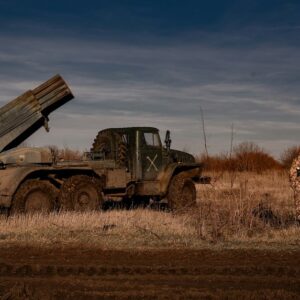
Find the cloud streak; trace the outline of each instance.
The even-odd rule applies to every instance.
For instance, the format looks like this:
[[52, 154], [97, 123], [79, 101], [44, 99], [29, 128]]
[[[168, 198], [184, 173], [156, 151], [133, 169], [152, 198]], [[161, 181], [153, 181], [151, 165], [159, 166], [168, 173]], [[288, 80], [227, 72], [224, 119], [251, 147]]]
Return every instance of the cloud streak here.
[[102, 41], [89, 38], [63, 38], [59, 36], [52, 38], [37, 36], [0, 36], [0, 103], [3, 104], [26, 90], [34, 87], [54, 74], [61, 73], [69, 83], [76, 97], [72, 102], [50, 116], [51, 133], [47, 135], [41, 130], [30, 139], [29, 143], [38, 145], [47, 144], [65, 145], [81, 149], [89, 149], [98, 130], [108, 127], [137, 126], [155, 126], [163, 130], [170, 129], [174, 132], [173, 142], [180, 149], [187, 148], [196, 154], [203, 149], [201, 138], [200, 105], [204, 110], [206, 120], [209, 146], [212, 153], [228, 150], [231, 123], [235, 125], [235, 142], [250, 140], [257, 142], [272, 152], [277, 154], [289, 145], [299, 143], [300, 137], [297, 128], [300, 109], [299, 94], [300, 51], [296, 45], [281, 45], [271, 40], [253, 42], [245, 48], [243, 32], [237, 32], [235, 36], [217, 33], [212, 36], [199, 33], [192, 42], [186, 35], [175, 39], [171, 38], [163, 40], [154, 38], [151, 45], [127, 41]]

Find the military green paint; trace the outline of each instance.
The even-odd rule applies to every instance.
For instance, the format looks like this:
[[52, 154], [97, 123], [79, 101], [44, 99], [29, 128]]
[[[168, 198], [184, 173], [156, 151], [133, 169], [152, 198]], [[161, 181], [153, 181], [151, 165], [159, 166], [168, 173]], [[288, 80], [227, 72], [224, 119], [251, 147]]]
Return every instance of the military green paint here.
[[[184, 152], [171, 149], [169, 153], [162, 144], [158, 129], [153, 127], [130, 127], [126, 128], [110, 128], [102, 130], [104, 131], [110, 131], [118, 133], [120, 135], [126, 135], [127, 139], [128, 160], [127, 165], [128, 171], [131, 172], [131, 177], [133, 181], [146, 180], [152, 181], [157, 179], [160, 172], [168, 165], [172, 163], [182, 164], [183, 163], [195, 163], [195, 160], [193, 156]], [[158, 135], [157, 145], [155, 146], [147, 145], [145, 138], [146, 134]], [[117, 159], [117, 149], [116, 145], [112, 145], [112, 148], [115, 153], [115, 159]], [[115, 139], [112, 143], [116, 143]]]

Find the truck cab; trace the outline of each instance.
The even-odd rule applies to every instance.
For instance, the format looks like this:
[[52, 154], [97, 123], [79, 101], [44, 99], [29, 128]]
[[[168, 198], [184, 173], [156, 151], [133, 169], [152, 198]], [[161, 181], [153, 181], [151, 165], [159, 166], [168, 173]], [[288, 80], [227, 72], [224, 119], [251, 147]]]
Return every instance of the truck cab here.
[[[115, 161], [115, 168], [107, 173], [106, 188], [106, 195], [113, 198], [123, 190], [123, 196], [128, 196], [128, 190], [132, 196], [153, 198], [161, 200], [167, 198], [169, 189], [171, 185], [172, 178], [180, 174], [181, 178], [181, 182], [192, 181], [187, 184], [195, 202], [195, 190], [193, 182], [199, 181], [202, 169], [202, 164], [196, 163], [194, 157], [187, 153], [181, 151], [170, 149], [171, 144], [170, 133], [168, 130], [165, 138], [165, 145], [163, 145], [158, 129], [153, 127], [129, 127], [127, 128], [111, 128], [105, 129], [99, 132], [94, 141], [91, 151], [91, 156], [95, 162], [100, 161], [104, 162]], [[119, 180], [117, 185], [117, 178], [125, 178], [122, 184]], [[117, 192], [114, 196], [114, 191]]]
[[[99, 132], [94, 142], [91, 152], [92, 153], [91, 157], [102, 160], [111, 159], [115, 160], [120, 167], [126, 167], [131, 174], [132, 180], [145, 180], [151, 181], [155, 180], [163, 169], [170, 163], [195, 163], [195, 160], [193, 156], [187, 153], [180, 151], [171, 149], [167, 146], [163, 145], [158, 129], [153, 127], [130, 127], [126, 128], [111, 128], [105, 129]], [[165, 143], [169, 142], [165, 138]]]

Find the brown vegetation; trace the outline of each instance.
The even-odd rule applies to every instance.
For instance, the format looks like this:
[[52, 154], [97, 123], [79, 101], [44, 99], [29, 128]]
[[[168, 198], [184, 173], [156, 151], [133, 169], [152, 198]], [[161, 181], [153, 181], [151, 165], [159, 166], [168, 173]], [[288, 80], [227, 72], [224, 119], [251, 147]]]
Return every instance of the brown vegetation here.
[[272, 170], [279, 170], [283, 168], [280, 162], [279, 162], [262, 148], [256, 144], [252, 142], [244, 142], [234, 147], [232, 153], [228, 154], [224, 154], [212, 156], [208, 156], [204, 154], [200, 156], [199, 160], [205, 163], [205, 169], [211, 171], [227, 171], [236, 172], [234, 171], [243, 172], [252, 172], [261, 173], [265, 171]]
[[[246, 144], [234, 149], [230, 160], [225, 156], [220, 160], [215, 160], [215, 167], [210, 166], [211, 185], [197, 185], [197, 208], [187, 212], [169, 212], [150, 209], [115, 210], [103, 212], [69, 213], [56, 213], [48, 215], [17, 215], [10, 217], [0, 216], [0, 298], [7, 299], [200, 299], [296, 299], [300, 292], [299, 267], [300, 225], [295, 219], [294, 194], [290, 187], [287, 172], [277, 167], [272, 168], [272, 161], [252, 145]], [[256, 166], [258, 158], [266, 161], [267, 172]], [[243, 164], [237, 164], [240, 158]]]
[[54, 145], [49, 145], [51, 146], [48, 146], [52, 154], [54, 161], [62, 161], [81, 160], [83, 155], [82, 151], [70, 149], [69, 147], [59, 148], [58, 147]]
[[300, 291], [299, 247], [300, 243], [300, 228], [294, 217], [293, 193], [289, 186], [287, 173], [283, 171], [269, 171], [261, 174], [253, 172], [211, 172], [212, 180], [211, 185], [198, 185], [198, 207], [192, 211], [181, 213], [174, 213], [149, 209], [115, 210], [104, 212], [76, 213], [63, 213], [43, 215], [0, 216], [0, 298], [7, 299], [200, 299], [278, 299], [296, 299]]
[[114, 210], [106, 212], [52, 214], [48, 216], [39, 215], [29, 216], [14, 216], [7, 219], [3, 216], [0, 220], [0, 247], [6, 246], [10, 244], [31, 245], [50, 247], [54, 245], [60, 246], [73, 245], [95, 246], [120, 249], [129, 248], [180, 248], [184, 247], [197, 248], [210, 247], [212, 243], [221, 244], [225, 247], [239, 246], [264, 247], [293, 247], [300, 244], [300, 229], [294, 218], [294, 209], [293, 194], [289, 186], [288, 177], [285, 172], [274, 171], [262, 174], [248, 173], [240, 173], [233, 181], [230, 173], [212, 174], [213, 180], [211, 185], [198, 185], [198, 209], [185, 213], [172, 213], [148, 209], [144, 210]]
[[198, 185], [199, 196], [202, 200], [202, 205], [199, 206], [202, 212], [198, 217], [202, 222], [202, 229], [209, 228], [211, 231], [211, 238], [220, 241], [232, 240], [239, 241], [264, 241], [267, 243], [273, 239], [280, 240], [286, 240], [293, 236], [295, 237], [293, 232], [299, 232], [300, 228], [295, 219], [295, 211], [294, 194], [290, 187], [287, 173], [283, 171], [270, 171], [260, 174], [252, 172], [247, 172], [233, 174], [232, 172], [218, 173], [212, 173], [213, 180], [211, 185]]
[[291, 166], [294, 159], [299, 156], [300, 152], [300, 147], [299, 145], [295, 145], [288, 148], [281, 154], [280, 159], [280, 160], [282, 164], [285, 169], [289, 169]]

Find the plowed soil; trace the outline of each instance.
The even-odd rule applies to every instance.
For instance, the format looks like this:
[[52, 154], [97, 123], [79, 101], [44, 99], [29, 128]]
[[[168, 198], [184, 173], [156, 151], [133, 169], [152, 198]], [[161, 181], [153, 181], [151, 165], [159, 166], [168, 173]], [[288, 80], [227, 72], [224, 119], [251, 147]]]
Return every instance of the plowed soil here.
[[0, 299], [7, 299], [242, 299], [295, 299], [300, 298], [300, 251], [239, 250], [170, 250], [124, 251], [93, 249], [66, 248], [62, 249], [45, 249], [12, 247], [0, 249]]

